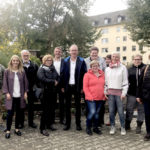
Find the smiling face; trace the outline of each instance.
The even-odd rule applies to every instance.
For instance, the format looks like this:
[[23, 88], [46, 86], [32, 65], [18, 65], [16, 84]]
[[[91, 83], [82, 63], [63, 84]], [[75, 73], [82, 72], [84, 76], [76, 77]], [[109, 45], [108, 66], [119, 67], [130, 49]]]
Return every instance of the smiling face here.
[[21, 54], [21, 55], [23, 62], [28, 62], [30, 58], [30, 53], [26, 51]]
[[97, 63], [96, 63], [92, 65], [91, 68], [93, 72], [98, 72], [99, 68], [99, 64]]
[[72, 45], [70, 48], [70, 56], [74, 58], [76, 58], [78, 55], [78, 47], [76, 45]]
[[49, 58], [45, 61], [45, 65], [49, 67], [52, 65], [53, 61], [51, 58]]
[[115, 63], [119, 62], [120, 60], [120, 55], [116, 53], [117, 54], [112, 54], [112, 62]]
[[11, 61], [12, 68], [18, 68], [19, 66], [20, 61], [19, 60], [17, 57], [13, 57]]
[[92, 60], [96, 60], [98, 57], [98, 51], [96, 50], [92, 50], [90, 54], [91, 61]]
[[55, 48], [54, 52], [54, 56], [58, 59], [62, 57], [62, 50], [58, 48]]
[[141, 65], [142, 61], [142, 58], [139, 56], [135, 56], [133, 60], [133, 64], [136, 66], [137, 66]]

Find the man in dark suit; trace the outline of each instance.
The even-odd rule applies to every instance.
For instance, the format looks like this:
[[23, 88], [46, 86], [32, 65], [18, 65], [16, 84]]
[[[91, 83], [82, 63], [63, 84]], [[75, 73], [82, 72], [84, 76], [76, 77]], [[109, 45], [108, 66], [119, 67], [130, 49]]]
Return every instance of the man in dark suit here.
[[[62, 55], [62, 49], [60, 47], [56, 47], [54, 50], [54, 65], [57, 72], [59, 76], [61, 75], [63, 70], [64, 60], [62, 57], [61, 59]], [[59, 112], [60, 124], [64, 124], [64, 94], [61, 90], [61, 81], [60, 79], [60, 84], [57, 85], [57, 92], [55, 94], [56, 102], [57, 100], [57, 94], [59, 98]], [[54, 115], [54, 119], [55, 121], [55, 117]]]
[[[27, 50], [22, 50], [21, 53], [22, 60], [23, 62], [23, 66], [29, 83], [29, 89], [27, 94], [28, 96], [28, 123], [29, 127], [35, 128], [38, 126], [33, 122], [34, 116], [34, 98], [35, 100], [33, 89], [36, 84], [37, 80], [36, 75], [37, 77], [38, 66], [30, 60], [30, 52]], [[21, 123], [21, 128], [23, 128], [24, 124], [24, 118], [23, 116]], [[24, 117], [24, 113], [23, 111], [23, 115]]]
[[72, 45], [69, 50], [70, 56], [68, 57], [64, 60], [63, 75], [62, 74], [63, 79], [63, 83], [64, 89], [61, 89], [65, 91], [66, 99], [66, 125], [64, 129], [64, 130], [68, 130], [70, 129], [71, 121], [71, 103], [72, 95], [74, 95], [75, 104], [76, 112], [76, 129], [78, 130], [82, 130], [81, 125], [81, 119], [80, 121], [81, 115], [81, 102], [80, 104], [81, 98], [81, 93], [83, 93], [83, 77], [86, 72], [87, 71], [86, 66], [84, 59], [78, 56], [78, 49], [77, 45]]

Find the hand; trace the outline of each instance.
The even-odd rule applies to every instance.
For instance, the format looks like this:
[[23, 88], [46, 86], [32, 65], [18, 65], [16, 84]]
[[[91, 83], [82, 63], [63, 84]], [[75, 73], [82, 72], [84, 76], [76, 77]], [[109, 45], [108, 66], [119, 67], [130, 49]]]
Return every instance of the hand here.
[[25, 92], [24, 95], [24, 99], [27, 100], [27, 92]]
[[61, 90], [64, 94], [65, 91], [63, 87]]
[[9, 93], [7, 93], [6, 96], [7, 100], [11, 100], [11, 97]]
[[121, 95], [120, 99], [121, 97], [121, 100], [124, 100], [126, 96]]
[[55, 79], [55, 86], [59, 85], [58, 84], [58, 83]]
[[106, 100], [108, 100], [108, 96], [106, 94], [105, 96]]
[[136, 98], [136, 101], [140, 104], [142, 104], [142, 102], [140, 98]]

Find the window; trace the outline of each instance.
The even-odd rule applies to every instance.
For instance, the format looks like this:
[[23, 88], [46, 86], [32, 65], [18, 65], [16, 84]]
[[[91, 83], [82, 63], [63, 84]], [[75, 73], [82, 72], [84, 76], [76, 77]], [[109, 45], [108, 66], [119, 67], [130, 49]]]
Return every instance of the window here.
[[126, 56], [123, 56], [123, 61], [126, 61]]
[[116, 30], [118, 32], [120, 32], [120, 27], [117, 27]]
[[102, 44], [108, 43], [108, 38], [104, 38], [101, 40]]
[[116, 42], [120, 42], [120, 37], [116, 37]]
[[99, 22], [97, 21], [93, 21], [92, 24], [94, 26], [98, 26]]
[[105, 18], [104, 21], [105, 26], [106, 25], [110, 23], [111, 19], [109, 18]]
[[123, 41], [127, 41], [127, 37], [125, 36], [123, 36]]
[[123, 28], [123, 32], [127, 32], [127, 30], [124, 26]]
[[127, 47], [125, 46], [123, 46], [123, 51], [126, 51], [127, 49]]
[[104, 28], [106, 29], [102, 29], [101, 32], [103, 34], [107, 34], [108, 33], [108, 29]]
[[116, 47], [116, 51], [119, 52], [120, 52], [120, 47]]
[[102, 53], [107, 53], [108, 52], [108, 48], [102, 48]]
[[117, 20], [119, 24], [122, 20], [122, 17], [120, 16], [119, 15]]
[[132, 46], [132, 51], [136, 51], [136, 46]]

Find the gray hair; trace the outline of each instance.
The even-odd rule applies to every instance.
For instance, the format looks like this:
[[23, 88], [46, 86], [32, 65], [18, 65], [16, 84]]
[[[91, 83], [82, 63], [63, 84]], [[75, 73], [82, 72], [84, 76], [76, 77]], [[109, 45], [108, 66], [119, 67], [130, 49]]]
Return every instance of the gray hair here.
[[136, 57], [140, 57], [141, 61], [143, 59], [142, 55], [138, 54], [134, 55], [133, 54], [133, 59]]
[[30, 54], [29, 50], [25, 50], [25, 49], [21, 51], [21, 55], [24, 55], [22, 54], [26, 52]]
[[120, 53], [115, 51], [114, 50], [111, 54], [111, 56], [115, 54], [117, 54], [119, 57], [120, 59]]

